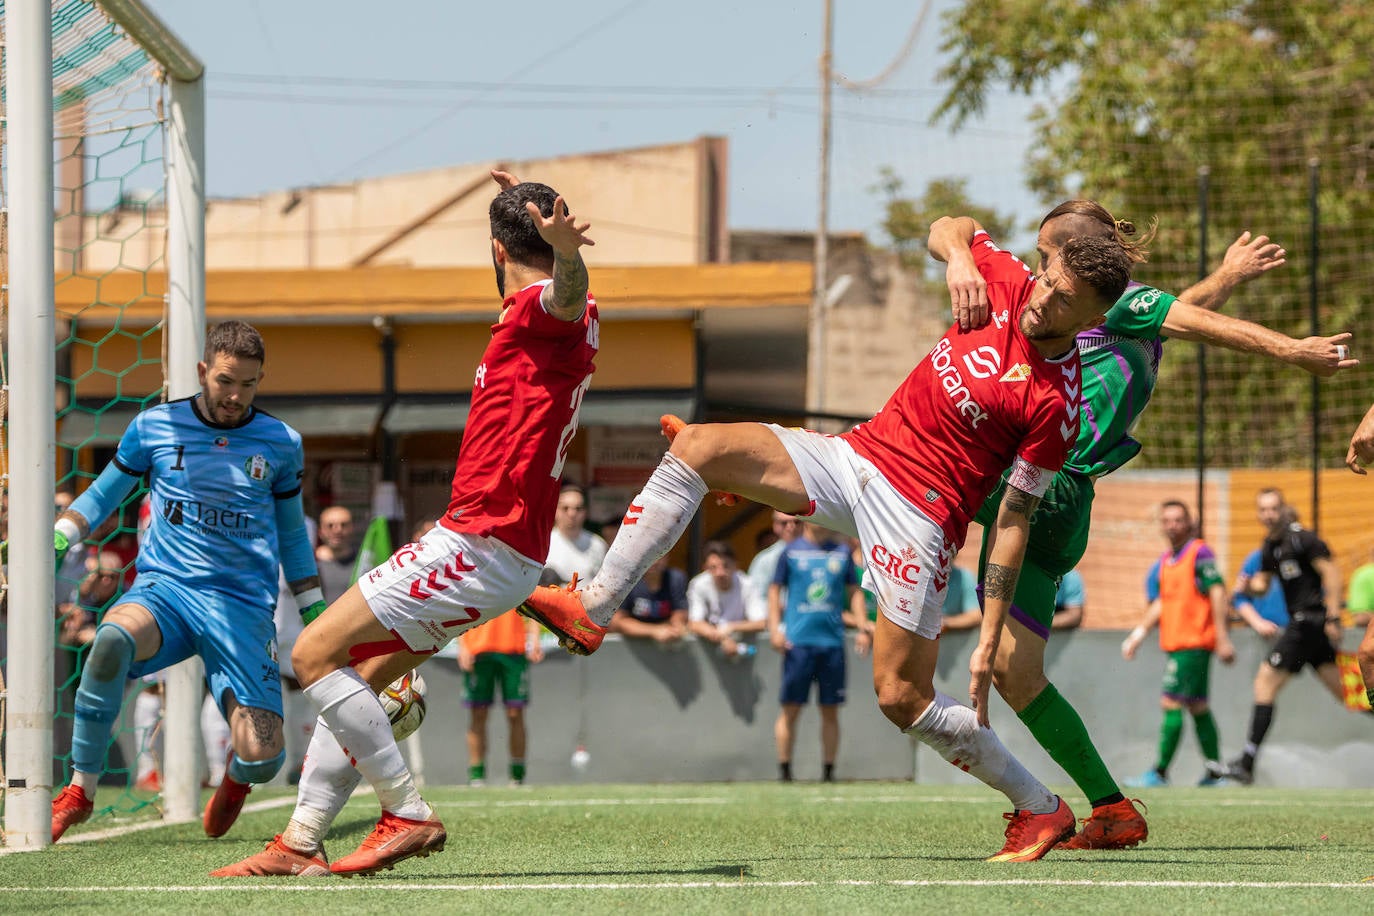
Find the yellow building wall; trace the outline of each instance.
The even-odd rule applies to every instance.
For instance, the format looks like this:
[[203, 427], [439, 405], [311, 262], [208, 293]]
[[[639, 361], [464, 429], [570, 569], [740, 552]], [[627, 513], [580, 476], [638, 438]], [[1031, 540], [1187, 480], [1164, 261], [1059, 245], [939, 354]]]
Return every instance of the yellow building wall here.
[[[492, 161], [365, 179], [349, 184], [273, 191], [256, 198], [210, 200], [206, 220], [207, 264], [208, 269], [289, 269], [350, 267], [367, 257], [370, 266], [487, 266], [490, 262], [488, 207], [497, 189], [488, 172], [500, 163]], [[597, 246], [584, 251], [588, 265], [684, 265], [704, 262], [714, 209], [724, 209], [709, 193], [713, 159], [724, 168], [724, 140], [700, 138], [687, 142], [609, 152], [503, 163], [517, 177], [547, 183], [563, 194], [575, 215], [590, 221]], [[111, 229], [109, 215], [87, 218], [81, 260], [82, 270], [101, 272], [119, 266], [142, 270], [160, 260], [165, 234], [160, 214], [136, 214]]]
[[[379, 333], [369, 325], [267, 325], [260, 327], [268, 353], [262, 396], [317, 396], [379, 393], [382, 388], [382, 358]], [[603, 325], [594, 389], [691, 388], [695, 377], [695, 355], [692, 322], [685, 319], [622, 320]], [[393, 329], [397, 345], [396, 378], [398, 393], [471, 392], [474, 372], [490, 336], [490, 326], [484, 323], [400, 324]], [[78, 399], [119, 397], [142, 398], [162, 386], [162, 369], [158, 361], [130, 369], [141, 351], [144, 359], [158, 360], [163, 345], [160, 330], [140, 340], [99, 328], [79, 329], [79, 344], [69, 347]]]

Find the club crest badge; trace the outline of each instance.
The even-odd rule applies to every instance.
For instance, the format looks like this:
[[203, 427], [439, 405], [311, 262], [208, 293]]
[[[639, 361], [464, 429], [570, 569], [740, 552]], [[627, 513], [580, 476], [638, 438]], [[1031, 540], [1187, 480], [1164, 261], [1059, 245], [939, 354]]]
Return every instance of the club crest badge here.
[[257, 481], [262, 481], [268, 479], [270, 468], [270, 464], [263, 454], [257, 454], [246, 460], [244, 467], [245, 471], [250, 478]]

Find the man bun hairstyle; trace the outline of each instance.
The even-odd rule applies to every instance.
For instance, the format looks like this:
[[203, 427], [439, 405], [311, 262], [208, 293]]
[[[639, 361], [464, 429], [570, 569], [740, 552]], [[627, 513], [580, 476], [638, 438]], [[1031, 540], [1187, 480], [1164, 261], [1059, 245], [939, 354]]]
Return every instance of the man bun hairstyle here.
[[216, 355], [223, 354], [241, 359], [250, 359], [265, 363], [265, 347], [261, 334], [252, 326], [240, 320], [227, 320], [212, 327], [206, 335], [203, 359], [207, 365], [213, 362]]
[[490, 229], [492, 238], [500, 242], [513, 262], [522, 265], [552, 271], [554, 259], [553, 247], [541, 237], [526, 207], [526, 203], [535, 203], [544, 217], [552, 216], [557, 193], [549, 186], [535, 182], [522, 182], [497, 194], [489, 206]]
[[1072, 235], [1085, 234], [1085, 223], [1093, 223], [1103, 237], [1116, 241], [1137, 264], [1148, 260], [1147, 246], [1156, 236], [1158, 219], [1152, 218], [1145, 234], [1140, 237], [1137, 227], [1132, 221], [1116, 218], [1097, 201], [1085, 199], [1072, 199], [1059, 204], [1043, 218], [1040, 225], [1041, 229], [1052, 220], [1062, 217], [1071, 217], [1073, 225]]
[[1060, 249], [1060, 264], [1072, 273], [1079, 283], [1085, 283], [1093, 289], [1102, 301], [1108, 305], [1114, 304], [1124, 292], [1130, 278], [1130, 272], [1134, 262], [1128, 252], [1114, 240], [1085, 236], [1070, 238]]

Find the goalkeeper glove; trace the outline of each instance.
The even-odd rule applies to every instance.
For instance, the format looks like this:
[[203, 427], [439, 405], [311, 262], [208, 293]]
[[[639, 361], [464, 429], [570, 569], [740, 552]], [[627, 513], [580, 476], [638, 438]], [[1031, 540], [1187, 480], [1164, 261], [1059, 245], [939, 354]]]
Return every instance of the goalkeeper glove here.
[[300, 611], [300, 615], [304, 623], [308, 625], [321, 615], [327, 607], [327, 603], [323, 600], [319, 600], [309, 605]]
[[316, 586], [297, 593], [294, 595], [301, 618], [304, 624], [308, 625], [321, 615], [327, 606], [320, 588]]
[[[71, 545], [67, 536], [61, 532], [54, 530], [53, 535], [54, 540], [55, 562], [60, 564], [70, 549]], [[0, 563], [8, 563], [8, 540], [0, 541]]]

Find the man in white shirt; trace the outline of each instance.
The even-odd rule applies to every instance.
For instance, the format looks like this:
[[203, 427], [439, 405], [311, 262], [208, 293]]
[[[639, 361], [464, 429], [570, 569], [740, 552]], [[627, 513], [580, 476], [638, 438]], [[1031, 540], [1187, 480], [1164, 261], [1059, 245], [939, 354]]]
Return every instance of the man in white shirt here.
[[753, 634], [760, 632], [767, 626], [767, 606], [758, 597], [747, 576], [739, 572], [733, 550], [728, 543], [713, 541], [705, 545], [705, 570], [690, 581], [688, 587], [689, 630], [699, 638], [718, 645], [725, 656], [734, 657], [753, 654]]
[[571, 582], [574, 574], [582, 581], [587, 581], [599, 570], [607, 551], [607, 544], [601, 537], [585, 529], [587, 506], [585, 493], [578, 485], [563, 485], [559, 494], [548, 556], [545, 562], [545, 569], [554, 571], [560, 584]]

